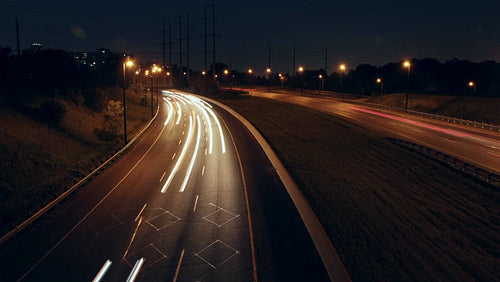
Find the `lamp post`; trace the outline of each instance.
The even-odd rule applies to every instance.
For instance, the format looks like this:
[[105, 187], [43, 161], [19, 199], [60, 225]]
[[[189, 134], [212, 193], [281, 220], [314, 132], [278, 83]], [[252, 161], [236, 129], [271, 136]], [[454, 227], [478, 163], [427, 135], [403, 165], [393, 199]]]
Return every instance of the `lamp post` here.
[[382, 78], [377, 78], [376, 81], [379, 85], [380, 83], [380, 95], [383, 95], [383, 82]]
[[318, 79], [319, 77], [319, 87], [318, 85], [319, 91], [319, 95], [321, 95], [321, 90], [323, 89], [323, 85], [324, 79], [322, 74], [319, 74]]
[[151, 76], [151, 87], [150, 91], [151, 109], [151, 116], [153, 116], [154, 109], [153, 108], [154, 102], [153, 98], [154, 88], [154, 74], [156, 73], [157, 69], [157, 67], [155, 66], [153, 66]]
[[271, 73], [271, 69], [269, 66], [266, 70], [266, 72], [268, 75], [268, 92], [270, 92], [270, 83]]
[[284, 82], [285, 76], [280, 73], [278, 75], [281, 82], [282, 89], [285, 93], [284, 89], [285, 90], [284, 86]]
[[127, 65], [129, 67], [133, 66], [133, 61], [126, 59], [124, 59], [123, 64], [123, 107], [124, 127], [124, 142], [125, 146], [128, 142], [127, 137], [127, 125], [126, 106], [126, 69]]
[[225, 76], [226, 74], [227, 83], [230, 87], [230, 91], [231, 89], [230, 81], [230, 76], [229, 71], [230, 70], [226, 69], [224, 71]]
[[303, 83], [304, 79], [303, 75], [304, 69], [302, 66], [299, 66], [298, 71], [301, 75], [301, 93], [303, 96], [304, 92], [304, 88]]
[[406, 113], [408, 111], [409, 93], [409, 83], [410, 73], [411, 65], [410, 61], [406, 60], [405, 62], [404, 60], [403, 66], [408, 69], [407, 74], [407, 87], [406, 92], [405, 105], [405, 109]]
[[470, 81], [468, 84], [468, 86], [472, 88], [474, 92], [475, 95], [477, 91], [476, 84], [474, 81]]
[[254, 69], [250, 68], [249, 67], [248, 72], [250, 79], [250, 95], [252, 94], [251, 91], [252, 91], [253, 83], [253, 70]]
[[342, 88], [342, 79], [346, 69], [346, 65], [345, 64], [341, 64], [339, 67], [340, 73], [340, 79], [339, 83], [341, 88], [340, 90], [342, 91], [342, 101], [345, 101], [345, 94]]

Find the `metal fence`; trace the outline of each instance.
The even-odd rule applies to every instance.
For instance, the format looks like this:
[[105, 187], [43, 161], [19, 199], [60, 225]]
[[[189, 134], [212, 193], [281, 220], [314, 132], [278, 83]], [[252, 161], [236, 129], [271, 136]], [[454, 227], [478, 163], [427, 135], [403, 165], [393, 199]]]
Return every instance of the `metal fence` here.
[[392, 142], [399, 145], [407, 148], [424, 154], [432, 158], [436, 159], [445, 163], [456, 169], [481, 180], [496, 186], [500, 187], [500, 175], [494, 172], [492, 172], [478, 166], [464, 161], [436, 150], [411, 142], [403, 140], [393, 138], [389, 138]]

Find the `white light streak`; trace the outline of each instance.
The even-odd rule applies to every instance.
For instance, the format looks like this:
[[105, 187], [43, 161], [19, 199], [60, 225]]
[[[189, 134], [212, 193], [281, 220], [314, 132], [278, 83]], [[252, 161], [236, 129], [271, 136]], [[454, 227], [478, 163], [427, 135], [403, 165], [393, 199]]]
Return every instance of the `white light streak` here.
[[218, 119], [214, 112], [210, 108], [206, 107], [205, 107], [215, 121], [218, 127], [221, 139], [222, 149], [222, 153], [224, 154], [226, 153], [226, 149], [225, 145], [224, 136], [222, 130], [222, 128]]
[[185, 189], [188, 181], [192, 172], [196, 158], [199, 148], [200, 143], [201, 131], [201, 124], [198, 114], [197, 116], [197, 125], [198, 129], [196, 145], [195, 150], [191, 159], [191, 161], [189, 165], [187, 174], [186, 175], [179, 191], [180, 192], [184, 192]]
[[126, 281], [128, 282], [132, 282], [136, 279], [139, 272], [144, 262], [144, 258], [142, 258], [137, 261], [132, 270]]
[[176, 125], [178, 125], [180, 121], [182, 114], [182, 110], [180, 105], [177, 101], [175, 102], [178, 107], [178, 116], [176, 121]]
[[92, 281], [93, 282], [98, 282], [102, 279], [109, 268], [111, 266], [112, 262], [108, 259], [101, 268], [97, 275], [96, 276]]
[[165, 127], [169, 122], [173, 114], [172, 107], [173, 109], [173, 107], [170, 101], [167, 101], [168, 111], [168, 115], [167, 119], [164, 124]]
[[187, 140], [185, 143], [180, 155], [169, 177], [163, 187], [161, 191], [161, 193], [165, 193], [174, 177], [182, 162], [186, 153], [188, 145], [189, 144], [193, 134], [193, 119], [191, 114], [190, 119], [190, 125]]

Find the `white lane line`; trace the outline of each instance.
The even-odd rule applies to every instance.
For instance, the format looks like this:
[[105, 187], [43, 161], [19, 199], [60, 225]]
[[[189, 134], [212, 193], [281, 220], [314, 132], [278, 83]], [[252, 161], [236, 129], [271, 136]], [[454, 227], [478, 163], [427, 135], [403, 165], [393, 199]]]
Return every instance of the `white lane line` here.
[[174, 159], [176, 155], [176, 153], [174, 153], [171, 159], [174, 160]]
[[199, 195], [197, 195], [195, 201], [193, 209], [193, 212], [197, 211], [196, 210], [197, 204], [199, 197]]
[[205, 148], [205, 155], [207, 155], [207, 148]]
[[178, 265], [177, 266], [174, 278], [173, 277], [173, 282], [176, 282], [178, 277], [178, 275], [180, 271], [180, 269], [184, 255], [185, 251], [185, 249], [183, 249], [181, 253], [181, 254]]
[[92, 281], [93, 282], [98, 282], [102, 279], [109, 268], [111, 266], [112, 262], [108, 259], [101, 268], [100, 270]]
[[203, 176], [205, 171], [205, 166], [203, 166], [202, 169], [201, 175]]
[[185, 143], [180, 155], [169, 177], [163, 187], [161, 191], [161, 193], [165, 193], [165, 192], [168, 188], [168, 187], [182, 162], [184, 157], [187, 150], [188, 144], [189, 144], [192, 137], [193, 131], [193, 119], [191, 114], [190, 117], [190, 127], [188, 132], [187, 141]]
[[161, 182], [166, 174], [166, 170], [162, 175], [159, 181], [160, 182]]
[[422, 131], [418, 129], [412, 128], [412, 130], [416, 132], [421, 133]]
[[184, 192], [185, 189], [188, 181], [192, 172], [196, 158], [199, 148], [200, 143], [201, 131], [201, 125], [200, 120], [198, 114], [197, 117], [197, 125], [198, 129], [196, 145], [195, 150], [192, 157], [191, 161], [189, 165], [188, 171], [186, 175], [179, 191], [180, 192]]
[[185, 133], [185, 131], [183, 131], [182, 134], [183, 136]]
[[138, 222], [137, 221], [140, 217], [145, 208], [146, 208], [147, 204], [145, 203], [144, 205], [135, 219], [134, 222]]
[[138, 229], [142, 222], [143, 218], [144, 217], [140, 217], [139, 221], [134, 232], [127, 248], [124, 254], [122, 259], [125, 259], [126, 255], [127, 255], [130, 248], [134, 240]]
[[136, 280], [137, 276], [139, 273], [142, 266], [144, 262], [144, 258], [138, 259], [132, 270], [126, 281], [128, 282], [132, 282]]
[[181, 145], [182, 141], [183, 140], [179, 140], [178, 146], [179, 145]]

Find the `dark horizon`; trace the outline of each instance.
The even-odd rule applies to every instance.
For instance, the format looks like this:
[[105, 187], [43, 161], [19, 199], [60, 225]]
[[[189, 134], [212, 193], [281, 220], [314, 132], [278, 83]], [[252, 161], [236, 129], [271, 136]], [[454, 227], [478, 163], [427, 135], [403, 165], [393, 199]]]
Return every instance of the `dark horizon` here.
[[[268, 64], [268, 46], [271, 45], [271, 66], [275, 72], [292, 72], [293, 43], [296, 43], [296, 66], [301, 65], [309, 69], [324, 69], [325, 48], [328, 44], [328, 72], [332, 71], [342, 62], [352, 69], [361, 64], [379, 65], [414, 58], [435, 58], [442, 62], [456, 58], [478, 62], [489, 60], [500, 61], [498, 47], [500, 43], [497, 35], [500, 28], [495, 13], [500, 8], [500, 4], [481, 1], [473, 6], [449, 1], [442, 3], [420, 2], [417, 8], [404, 3], [390, 5], [363, 1], [359, 3], [328, 3], [293, 1], [268, 3], [263, 1], [244, 3], [225, 1], [215, 1], [216, 29], [216, 61], [227, 64], [231, 61], [233, 68], [243, 70], [251, 66], [257, 73], [263, 73]], [[162, 19], [172, 20], [172, 64], [179, 65], [178, 39], [179, 35], [178, 17], [182, 10], [190, 13], [190, 64], [192, 69], [199, 70], [204, 68], [203, 8], [206, 1], [190, 1], [189, 5], [180, 1], [154, 2], [149, 5], [135, 5], [90, 1], [86, 5], [70, 3], [24, 1], [19, 3], [11, 1], [6, 4], [1, 14], [0, 45], [15, 48], [16, 42], [14, 16], [19, 18], [21, 49], [27, 49], [32, 42], [41, 42], [42, 47], [75, 51], [92, 51], [99, 48], [108, 48], [114, 51], [134, 54], [141, 62], [162, 61]]]

